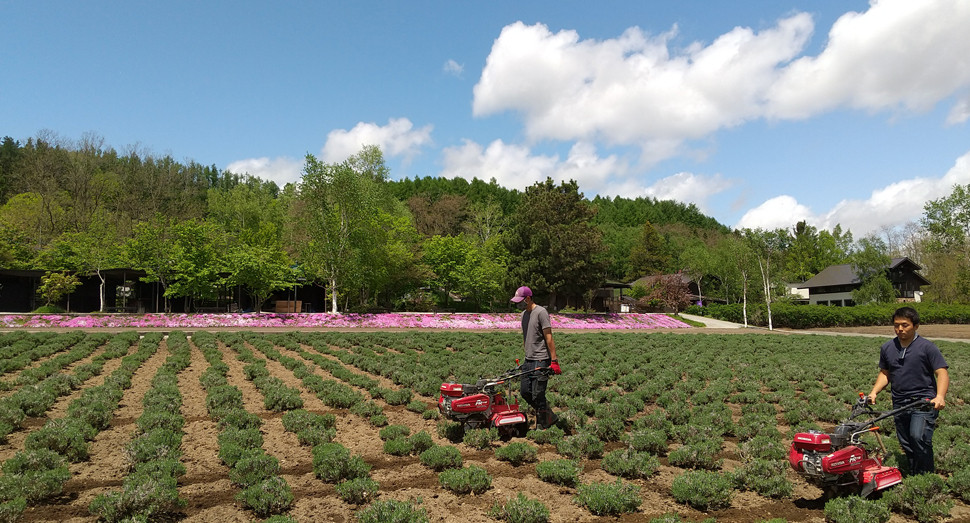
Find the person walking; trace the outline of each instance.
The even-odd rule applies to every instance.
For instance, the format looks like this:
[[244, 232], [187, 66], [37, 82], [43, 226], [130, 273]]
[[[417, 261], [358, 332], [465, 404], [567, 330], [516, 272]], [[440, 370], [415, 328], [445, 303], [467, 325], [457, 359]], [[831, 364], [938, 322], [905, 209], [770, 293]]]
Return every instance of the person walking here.
[[[522, 311], [521, 319], [525, 356], [525, 360], [522, 370], [531, 370], [550, 367], [555, 374], [562, 374], [558, 361], [548, 311], [534, 302], [531, 289], [525, 286], [518, 288], [510, 301]], [[523, 398], [536, 412], [537, 428], [544, 430], [556, 424], [558, 418], [549, 407], [545, 396], [549, 375], [544, 373], [528, 373], [521, 376], [520, 391]]]
[[920, 399], [928, 400], [933, 410], [912, 410], [894, 415], [897, 437], [908, 461], [910, 473], [914, 475], [935, 472], [932, 438], [939, 412], [945, 407], [945, 398], [949, 385], [948, 366], [939, 348], [933, 343], [918, 335], [919, 321], [919, 312], [910, 307], [901, 307], [894, 312], [892, 320], [896, 337], [882, 345], [880, 350], [879, 373], [868, 397], [869, 402], [874, 404], [877, 396], [887, 385], [891, 385], [893, 409]]

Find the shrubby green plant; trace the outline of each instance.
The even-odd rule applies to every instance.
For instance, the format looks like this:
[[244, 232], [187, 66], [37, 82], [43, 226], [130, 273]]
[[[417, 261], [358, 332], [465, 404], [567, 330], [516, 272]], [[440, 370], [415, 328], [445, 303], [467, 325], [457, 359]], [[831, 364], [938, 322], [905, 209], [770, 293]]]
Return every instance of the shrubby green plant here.
[[32, 503], [46, 499], [61, 493], [64, 483], [70, 479], [71, 475], [65, 459], [58, 453], [45, 449], [19, 451], [13, 458], [4, 462], [2, 467], [4, 475], [0, 477], [0, 500], [4, 501], [23, 498]]
[[435, 471], [438, 472], [451, 468], [461, 468], [463, 464], [463, 460], [460, 452], [456, 447], [445, 445], [441, 446], [437, 445], [426, 450], [420, 454], [420, 462]]
[[528, 431], [526, 437], [532, 440], [537, 444], [551, 444], [555, 445], [565, 437], [565, 432], [556, 425], [545, 430], [532, 430]]
[[368, 508], [355, 512], [359, 523], [385, 523], [389, 522], [400, 523], [428, 523], [429, 520], [426, 509], [422, 508], [419, 509], [415, 503], [408, 501], [408, 502], [392, 500], [379, 500], [372, 503]]
[[528, 499], [521, 491], [515, 498], [509, 498], [504, 505], [493, 505], [489, 511], [488, 516], [502, 521], [506, 521], [510, 523], [548, 523], [550, 514], [549, 510], [541, 501]]
[[405, 438], [410, 435], [410, 428], [404, 425], [389, 425], [379, 431], [379, 436], [381, 440], [386, 441], [394, 439], [398, 439]]
[[454, 443], [461, 442], [464, 435], [464, 430], [462, 424], [458, 422], [443, 421], [438, 423], [437, 428], [437, 433], [440, 437], [448, 440]]
[[273, 456], [265, 454], [261, 452], [251, 452], [242, 456], [229, 471], [229, 479], [235, 484], [240, 486], [245, 489], [258, 484], [267, 479], [278, 474], [280, 469], [279, 460]]
[[575, 435], [564, 437], [556, 443], [557, 452], [567, 458], [572, 459], [597, 459], [602, 457], [604, 449], [604, 443], [594, 435], [589, 433], [580, 433]]
[[578, 462], [571, 460], [551, 460], [536, 464], [536, 470], [537, 474], [541, 480], [550, 483], [571, 487], [577, 485], [579, 481], [579, 474], [583, 471]]
[[537, 449], [529, 443], [523, 442], [513, 442], [495, 450], [495, 457], [500, 461], [506, 461], [514, 466], [518, 466], [522, 464], [537, 461]]
[[[681, 516], [675, 513], [668, 513], [656, 518], [651, 519], [648, 523], [686, 523], [690, 520], [685, 520], [681, 519]], [[767, 522], [762, 521], [756, 523], [787, 523], [787, 521], [783, 519], [774, 519]], [[709, 518], [701, 521], [700, 523], [717, 523], [716, 518]]]
[[787, 462], [761, 459], [752, 459], [731, 472], [738, 489], [754, 491], [765, 497], [776, 499], [790, 497], [794, 489], [794, 485], [785, 475], [788, 466]]
[[887, 523], [892, 515], [884, 500], [869, 500], [854, 496], [847, 496], [832, 499], [826, 502], [824, 509], [825, 518], [827, 523]]
[[349, 450], [338, 443], [326, 443], [312, 448], [314, 473], [322, 480], [329, 483], [337, 483], [343, 480], [349, 480], [368, 476], [371, 467], [363, 459], [360, 455], [351, 456]]
[[743, 461], [755, 459], [778, 460], [783, 460], [787, 457], [788, 447], [780, 440], [765, 436], [757, 436], [749, 440], [743, 442], [738, 445], [738, 453]]
[[162, 475], [158, 476], [136, 470], [125, 478], [122, 491], [113, 491], [97, 496], [89, 506], [89, 511], [108, 523], [142, 519], [146, 521], [156, 515], [174, 512], [185, 506], [186, 502], [179, 497], [175, 477]]
[[629, 434], [628, 439], [629, 447], [633, 450], [639, 452], [647, 452], [659, 456], [666, 456], [668, 448], [667, 437], [665, 432], [661, 430], [651, 429], [636, 430]]
[[660, 464], [657, 457], [651, 454], [644, 452], [639, 452], [629, 449], [622, 449], [613, 451], [605, 455], [602, 461], [602, 468], [611, 474], [628, 478], [637, 479], [646, 478], [655, 474], [659, 471]]
[[970, 468], [964, 468], [957, 471], [948, 479], [948, 488], [951, 493], [965, 502], [970, 502]]
[[74, 464], [88, 459], [88, 440], [93, 439], [97, 432], [93, 427], [73, 418], [61, 418], [48, 421], [43, 428], [28, 435], [25, 442], [25, 449], [30, 450], [48, 449], [62, 455]]
[[377, 494], [379, 489], [379, 483], [368, 477], [362, 477], [342, 482], [336, 485], [336, 490], [339, 497], [345, 502], [357, 505], [363, 505], [373, 500]]
[[600, 483], [580, 484], [577, 489], [577, 494], [574, 500], [577, 504], [586, 508], [594, 515], [605, 516], [612, 516], [635, 511], [643, 503], [639, 493], [640, 487], [618, 480], [614, 483]]
[[289, 486], [283, 477], [274, 475], [246, 488], [236, 495], [236, 499], [243, 503], [259, 517], [264, 517], [282, 512], [288, 509], [292, 504], [294, 497]]
[[26, 507], [27, 503], [26, 498], [20, 497], [4, 502], [0, 503], [0, 523], [14, 523], [20, 519]]
[[476, 494], [482, 494], [491, 487], [492, 478], [488, 474], [485, 469], [475, 465], [471, 465], [467, 467], [447, 469], [443, 471], [439, 474], [439, 481], [442, 486], [456, 494], [460, 495], [473, 493]]
[[462, 442], [478, 450], [482, 450], [490, 448], [493, 442], [499, 440], [499, 434], [497, 429], [493, 428], [489, 428], [485, 429], [474, 429], [465, 432]]
[[684, 468], [714, 470], [720, 468], [723, 460], [716, 459], [721, 450], [722, 442], [720, 439], [701, 439], [688, 442], [669, 453], [669, 463], [673, 466]]
[[623, 435], [625, 430], [625, 425], [622, 419], [611, 417], [602, 418], [588, 424], [586, 429], [596, 436], [600, 441], [608, 442], [619, 441]]
[[181, 452], [180, 448], [182, 439], [182, 433], [163, 428], [157, 428], [130, 441], [125, 448], [125, 456], [129, 463], [133, 464], [165, 459], [179, 459]]
[[402, 437], [395, 439], [391, 439], [384, 442], [383, 449], [384, 453], [394, 456], [406, 456], [411, 454], [414, 449], [412, 443], [406, 438]]
[[673, 480], [671, 490], [672, 494], [677, 501], [691, 506], [699, 510], [714, 510], [729, 507], [733, 493], [733, 479], [727, 475], [720, 473], [708, 471], [689, 471]]
[[933, 473], [906, 477], [901, 484], [890, 490], [884, 497], [892, 511], [910, 515], [921, 523], [931, 523], [948, 516], [954, 502], [949, 498], [946, 481], [938, 475]]
[[408, 440], [413, 449], [413, 453], [419, 454], [433, 447], [435, 444], [430, 434], [426, 431], [423, 430], [411, 436]]

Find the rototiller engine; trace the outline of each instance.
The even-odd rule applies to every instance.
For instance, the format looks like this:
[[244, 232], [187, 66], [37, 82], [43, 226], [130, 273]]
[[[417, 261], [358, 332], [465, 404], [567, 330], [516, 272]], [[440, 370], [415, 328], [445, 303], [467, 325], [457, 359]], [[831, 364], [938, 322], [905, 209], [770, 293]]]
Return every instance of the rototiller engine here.
[[[789, 462], [793, 468], [811, 482], [831, 494], [849, 493], [865, 497], [876, 491], [881, 491], [903, 481], [899, 468], [883, 466], [883, 459], [886, 453], [876, 423], [901, 412], [916, 409], [932, 408], [928, 400], [918, 400], [891, 411], [874, 411], [867, 401], [867, 397], [861, 393], [847, 420], [835, 427], [832, 433], [823, 433], [813, 430], [806, 433], [795, 433], [789, 452]], [[878, 449], [871, 448], [871, 444], [860, 440], [861, 436], [870, 432], [874, 433], [879, 445]]]
[[551, 368], [542, 368], [531, 370], [523, 370], [517, 359], [517, 366], [496, 377], [479, 379], [475, 384], [441, 383], [438, 406], [440, 413], [448, 419], [462, 423], [465, 430], [480, 428], [497, 428], [501, 437], [505, 439], [525, 436], [529, 426], [528, 418], [525, 413], [520, 411], [518, 401], [512, 391], [512, 384], [514, 379], [530, 373], [551, 374]]

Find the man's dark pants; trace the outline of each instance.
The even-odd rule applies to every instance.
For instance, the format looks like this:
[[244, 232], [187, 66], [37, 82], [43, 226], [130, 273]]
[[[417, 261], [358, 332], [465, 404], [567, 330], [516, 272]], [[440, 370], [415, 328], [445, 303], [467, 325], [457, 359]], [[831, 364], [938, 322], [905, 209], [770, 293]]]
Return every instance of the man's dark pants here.
[[[932, 439], [939, 411], [910, 410], [894, 416], [897, 435], [900, 445], [908, 460], [911, 475], [915, 475], [935, 472], [934, 456], [932, 443]], [[899, 403], [894, 402], [894, 409], [911, 401], [911, 398]]]
[[[548, 412], [548, 406], [545, 394], [548, 382], [548, 376], [543, 374], [542, 375], [530, 373], [522, 375], [520, 386], [520, 393], [525, 401], [537, 412], [538, 419], [543, 420], [542, 416]], [[526, 360], [523, 364], [522, 371], [548, 367], [551, 363], [551, 359], [544, 360]]]

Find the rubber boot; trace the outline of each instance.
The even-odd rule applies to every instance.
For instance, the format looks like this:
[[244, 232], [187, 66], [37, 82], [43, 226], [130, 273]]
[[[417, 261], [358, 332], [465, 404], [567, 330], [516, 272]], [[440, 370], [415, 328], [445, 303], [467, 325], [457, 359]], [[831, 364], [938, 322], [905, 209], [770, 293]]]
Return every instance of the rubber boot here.
[[559, 418], [551, 409], [546, 411], [542, 411], [537, 413], [537, 428], [541, 430], [545, 430], [555, 425]]

